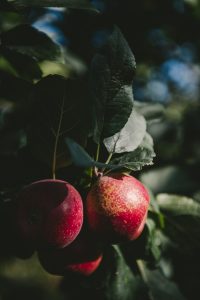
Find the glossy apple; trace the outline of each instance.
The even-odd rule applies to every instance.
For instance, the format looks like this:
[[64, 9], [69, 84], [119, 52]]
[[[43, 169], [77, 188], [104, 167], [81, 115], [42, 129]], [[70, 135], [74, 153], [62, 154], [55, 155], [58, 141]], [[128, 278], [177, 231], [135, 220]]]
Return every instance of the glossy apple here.
[[147, 215], [149, 203], [149, 195], [142, 183], [132, 176], [120, 173], [114, 173], [107, 176], [100, 177], [92, 187], [87, 196], [86, 203], [86, 210], [89, 227], [95, 232], [104, 240], [106, 240], [112, 243], [116, 243], [124, 241], [134, 240], [142, 233], [145, 223]]
[[37, 247], [43, 244], [58, 248], [64, 247], [72, 242], [80, 232], [83, 221], [83, 206], [81, 197], [77, 190], [70, 184], [64, 181], [49, 179], [38, 181], [25, 187], [19, 194], [17, 198], [17, 226], [21, 237], [30, 242], [35, 243]]

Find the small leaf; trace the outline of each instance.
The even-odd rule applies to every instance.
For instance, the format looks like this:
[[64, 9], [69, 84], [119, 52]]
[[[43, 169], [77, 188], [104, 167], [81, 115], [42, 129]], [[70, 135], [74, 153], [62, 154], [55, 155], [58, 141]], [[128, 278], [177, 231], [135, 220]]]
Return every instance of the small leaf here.
[[149, 292], [149, 299], [152, 300], [170, 300], [168, 299], [175, 300], [186, 300], [179, 290], [178, 286], [174, 283], [176, 282], [171, 281], [164, 277], [164, 275], [158, 270], [152, 270], [148, 269], [144, 261], [140, 260], [138, 260], [138, 266], [141, 273], [143, 279], [148, 288]]
[[143, 116], [139, 114], [133, 110], [127, 122], [120, 132], [118, 132], [114, 135], [110, 137], [104, 139], [104, 144], [106, 147], [109, 153], [116, 153], [131, 152], [135, 150], [141, 143], [144, 137], [146, 130], [146, 122]]
[[28, 0], [8, 0], [9, 3], [13, 4], [17, 7], [62, 7], [78, 9], [83, 9], [92, 10], [97, 12], [97, 10], [90, 4], [89, 0], [32, 0], [31, 2]]
[[108, 164], [101, 163], [94, 160], [83, 148], [72, 139], [70, 138], [66, 138], [65, 141], [68, 148], [74, 164], [79, 167], [87, 168], [96, 166], [97, 167], [106, 169], [107, 168], [111, 168], [111, 167], [115, 168], [117, 166], [115, 166]]
[[155, 153], [153, 147], [153, 141], [151, 136], [147, 133], [146, 133], [142, 142], [137, 149], [131, 152], [124, 153], [121, 155], [112, 159], [111, 162], [113, 164], [118, 164], [123, 166], [123, 167], [134, 171], [141, 170], [143, 166], [153, 164], [153, 158], [155, 157]]
[[94, 141], [98, 143], [102, 139], [113, 135], [121, 130], [127, 122], [133, 107], [133, 99], [132, 84], [135, 68], [135, 59], [127, 43], [119, 29], [116, 28], [106, 44], [94, 57], [91, 66], [90, 75], [91, 95], [94, 105], [94, 129], [93, 133]]
[[27, 24], [23, 24], [15, 27], [1, 34], [1, 42], [3, 46], [9, 49], [18, 53], [32, 57], [38, 61], [45, 60], [55, 60], [60, 58], [61, 54], [60, 47], [51, 40], [46, 34]]
[[165, 194], [158, 194], [156, 198], [158, 204], [161, 210], [167, 211], [176, 216], [183, 215], [189, 215], [193, 216], [198, 217], [200, 218], [200, 204], [191, 198], [189, 198], [184, 196]]

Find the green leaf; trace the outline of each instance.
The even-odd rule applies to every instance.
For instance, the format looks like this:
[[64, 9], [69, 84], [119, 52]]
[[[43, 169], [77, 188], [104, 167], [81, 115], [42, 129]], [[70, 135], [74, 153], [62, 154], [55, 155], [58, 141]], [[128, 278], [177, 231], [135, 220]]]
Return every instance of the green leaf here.
[[114, 157], [111, 161], [112, 164], [117, 164], [123, 166], [123, 167], [134, 171], [141, 170], [143, 166], [148, 165], [152, 165], [153, 163], [153, 158], [155, 157], [155, 153], [153, 147], [153, 141], [151, 136], [147, 133], [146, 133], [142, 142], [137, 149], [131, 152], [124, 153], [118, 157]]
[[29, 56], [18, 53], [9, 49], [4, 48], [4, 49], [1, 50], [1, 53], [12, 66], [16, 71], [18, 75], [27, 80], [40, 79], [42, 75], [41, 69], [35, 60]]
[[30, 2], [29, 0], [8, 0], [9, 3], [13, 4], [17, 7], [63, 7], [77, 9], [83, 9], [92, 10], [97, 12], [97, 11], [88, 0], [34, 0]]
[[94, 141], [98, 143], [102, 138], [109, 137], [120, 131], [126, 123], [132, 111], [133, 105], [133, 98], [132, 85], [135, 68], [135, 59], [127, 43], [119, 29], [115, 28], [115, 29], [105, 46], [95, 55], [92, 61], [90, 73], [91, 95], [94, 105], [94, 131], [93, 133]]
[[104, 168], [110, 168], [110, 166], [111, 165], [98, 162], [97, 162], [78, 144], [72, 139], [70, 138], [66, 138], [65, 141], [68, 148], [74, 164], [79, 167], [87, 168], [97, 166], [95, 167]]
[[80, 80], [66, 80], [64, 77], [56, 75], [51, 75], [44, 78], [36, 84], [32, 97], [32, 118], [27, 130], [28, 138], [28, 143], [33, 154], [39, 159], [48, 164], [48, 166], [53, 166], [58, 168], [69, 164], [70, 160], [69, 154], [66, 149], [65, 138], [70, 137], [76, 141], [79, 145], [85, 145], [88, 133], [88, 118], [87, 92], [85, 89], [85, 83]]
[[161, 255], [160, 245], [159, 232], [157, 228], [156, 229], [156, 224], [153, 219], [147, 218], [146, 225], [148, 232], [148, 236], [146, 244], [146, 251], [151, 251], [152, 254], [155, 260], [157, 261], [160, 259]]
[[146, 129], [146, 122], [143, 116], [139, 114], [133, 110], [127, 122], [123, 128], [118, 132], [114, 135], [104, 139], [104, 144], [109, 153], [121, 153], [134, 151], [141, 143], [145, 135]]
[[148, 288], [149, 292], [149, 299], [152, 300], [170, 300], [168, 299], [175, 300], [186, 300], [179, 290], [178, 286], [172, 281], [164, 277], [164, 275], [158, 270], [152, 270], [148, 269], [144, 261], [140, 260], [138, 260], [138, 267], [139, 269], [143, 279]]
[[189, 198], [184, 196], [165, 194], [158, 194], [156, 198], [158, 204], [161, 210], [169, 212], [174, 215], [176, 216], [181, 215], [188, 215], [200, 218], [200, 203], [199, 203], [191, 198]]
[[9, 49], [18, 53], [32, 57], [38, 61], [47, 60], [57, 60], [61, 55], [60, 47], [56, 44], [44, 33], [34, 28], [27, 24], [23, 24], [15, 27], [1, 34], [1, 42], [3, 46]]

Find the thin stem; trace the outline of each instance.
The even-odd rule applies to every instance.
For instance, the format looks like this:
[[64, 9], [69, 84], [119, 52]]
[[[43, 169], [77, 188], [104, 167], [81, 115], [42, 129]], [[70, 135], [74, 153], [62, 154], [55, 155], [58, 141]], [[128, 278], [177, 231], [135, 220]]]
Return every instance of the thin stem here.
[[63, 118], [64, 104], [65, 94], [63, 97], [62, 104], [60, 112], [60, 116], [57, 130], [55, 140], [55, 142], [53, 156], [52, 170], [52, 174], [54, 181], [56, 178], [56, 166], [57, 154], [57, 150], [59, 138], [59, 134], [61, 129], [62, 120]]
[[96, 156], [95, 160], [98, 161], [99, 160], [100, 148], [100, 143], [98, 143], [97, 147]]
[[[110, 162], [112, 157], [114, 153], [115, 152], [111, 152], [108, 157], [105, 163], [105, 164], [109, 164], [109, 162]], [[104, 173], [105, 169], [104, 167], [102, 170], [102, 173]]]
[[114, 153], [112, 152], [111, 152], [108, 157], [105, 163], [106, 164], [108, 164], [110, 161]]

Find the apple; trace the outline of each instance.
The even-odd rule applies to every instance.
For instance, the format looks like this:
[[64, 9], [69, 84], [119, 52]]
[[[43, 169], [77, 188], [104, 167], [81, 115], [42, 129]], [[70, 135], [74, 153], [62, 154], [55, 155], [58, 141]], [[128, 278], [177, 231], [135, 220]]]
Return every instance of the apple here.
[[90, 190], [86, 199], [86, 211], [88, 223], [91, 229], [99, 235], [104, 240], [114, 243], [133, 240], [139, 237], [143, 230], [147, 216], [150, 198], [146, 189], [140, 181], [130, 175], [122, 173], [112, 173], [112, 174], [99, 177]]
[[92, 274], [96, 270], [100, 264], [102, 260], [103, 254], [102, 256], [103, 248], [99, 242], [94, 235], [87, 231], [82, 230], [76, 239], [69, 245], [64, 248], [60, 249], [46, 248], [42, 248], [38, 250], [38, 257], [42, 267], [48, 272], [55, 275], [64, 275], [68, 272], [76, 273], [81, 275], [88, 276]]
[[17, 196], [17, 206], [16, 221], [20, 236], [28, 242], [33, 243], [37, 246], [44, 244], [52, 246], [56, 248], [64, 247], [72, 242], [80, 232], [83, 221], [83, 205], [81, 197], [78, 191], [69, 183], [61, 180], [47, 179], [34, 182], [24, 188]]

